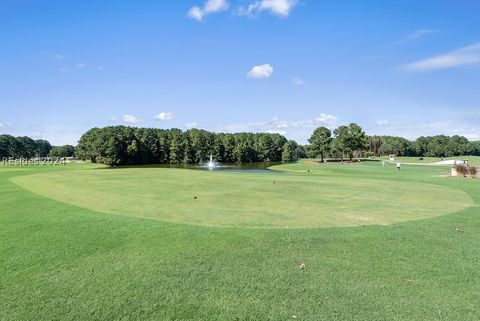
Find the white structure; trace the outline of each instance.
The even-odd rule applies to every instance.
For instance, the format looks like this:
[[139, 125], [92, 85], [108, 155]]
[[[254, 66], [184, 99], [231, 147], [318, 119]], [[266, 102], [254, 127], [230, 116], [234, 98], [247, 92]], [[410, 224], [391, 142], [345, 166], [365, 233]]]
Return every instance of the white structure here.
[[456, 177], [458, 176], [458, 172], [456, 167], [455, 166], [451, 168], [451, 175], [452, 177]]

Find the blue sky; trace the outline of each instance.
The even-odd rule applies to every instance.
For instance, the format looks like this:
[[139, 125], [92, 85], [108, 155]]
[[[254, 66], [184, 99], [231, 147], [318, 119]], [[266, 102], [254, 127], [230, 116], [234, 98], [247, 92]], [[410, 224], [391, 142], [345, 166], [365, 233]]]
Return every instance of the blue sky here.
[[415, 138], [421, 135], [458, 134], [480, 140], [480, 1], [407, 0], [397, 1], [369, 0], [331, 1], [315, 0], [234, 0], [93, 1], [7, 0], [0, 3], [0, 132], [48, 139], [55, 144], [75, 144], [83, 132], [92, 127], [118, 124], [165, 128], [184, 128], [195, 127], [224, 132], [248, 131], [279, 132], [304, 144], [316, 126], [332, 127], [357, 121], [369, 134], [389, 134]]

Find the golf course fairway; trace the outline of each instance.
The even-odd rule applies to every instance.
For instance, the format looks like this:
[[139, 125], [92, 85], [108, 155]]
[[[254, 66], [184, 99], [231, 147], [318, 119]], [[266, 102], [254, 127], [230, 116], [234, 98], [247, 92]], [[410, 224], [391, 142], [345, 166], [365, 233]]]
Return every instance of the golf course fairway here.
[[315, 321], [348, 320], [431, 321], [445, 320], [479, 321], [480, 279], [478, 272], [480, 257], [480, 180], [444, 177], [448, 168], [405, 165], [399, 174], [392, 165], [383, 166], [377, 162], [317, 165], [302, 161], [274, 167], [284, 173], [263, 174], [215, 172], [147, 167], [111, 169], [88, 163], [73, 163], [62, 166], [0, 166], [0, 320], [97, 320], [158, 320], [255, 321], [302, 320]]

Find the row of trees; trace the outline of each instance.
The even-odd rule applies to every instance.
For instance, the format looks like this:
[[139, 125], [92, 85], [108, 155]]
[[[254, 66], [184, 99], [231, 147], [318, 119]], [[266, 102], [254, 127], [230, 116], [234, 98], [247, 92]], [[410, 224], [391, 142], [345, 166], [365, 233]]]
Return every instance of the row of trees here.
[[21, 158], [44, 157], [48, 156], [49, 153], [52, 148], [51, 144], [45, 140], [34, 140], [28, 137], [14, 137], [10, 135], [0, 135], [0, 158], [9, 157]]
[[388, 136], [367, 136], [359, 125], [353, 123], [347, 126], [341, 126], [333, 131], [324, 127], [316, 128], [309, 140], [310, 145], [302, 146], [278, 134], [256, 133], [240, 133], [234, 134], [214, 133], [203, 130], [195, 129], [184, 131], [177, 129], [168, 130], [148, 128], [136, 128], [117, 126], [91, 129], [83, 135], [77, 147], [69, 145], [61, 146], [52, 146], [47, 140], [34, 140], [28, 137], [14, 137], [10, 135], [0, 135], [0, 159], [6, 157], [24, 158], [41, 157], [67, 157], [74, 156], [109, 165], [146, 164], [182, 164], [203, 162], [212, 154], [216, 160], [226, 163], [277, 161], [290, 161], [304, 157], [319, 158], [323, 161], [325, 157], [347, 158], [351, 159], [355, 156], [382, 156], [392, 154], [400, 156], [415, 156], [446, 157], [464, 155], [480, 155], [480, 141], [472, 142], [462, 136], [446, 136], [442, 135], [423, 137], [410, 141], [402, 137]]
[[392, 154], [399, 156], [436, 157], [445, 157], [465, 155], [480, 155], [480, 141], [471, 142], [465, 137], [456, 135], [451, 137], [442, 135], [424, 137], [420, 137], [413, 142], [401, 137], [389, 136], [367, 136], [359, 125], [353, 123], [348, 126], [341, 126], [332, 131], [324, 127], [320, 127], [315, 130], [309, 140], [310, 145], [305, 146], [306, 153], [308, 157], [319, 157], [323, 161], [324, 157], [328, 156], [333, 157], [345, 157], [347, 154], [351, 160], [354, 155], [363, 156], [382, 156]]
[[93, 128], [82, 136], [76, 149], [76, 153], [79, 158], [92, 160], [92, 162], [101, 163], [114, 166], [118, 165], [149, 164], [179, 164], [200, 163], [206, 161], [211, 153], [218, 162], [231, 163], [277, 161], [291, 161], [302, 156], [301, 149], [294, 141], [289, 141], [281, 135], [277, 134], [257, 133], [240, 133], [234, 134], [214, 133], [203, 130], [193, 129], [186, 131], [175, 129], [134, 128], [122, 126], [112, 126], [103, 128]]
[[34, 140], [28, 137], [16, 137], [4, 134], [0, 136], [0, 159], [13, 157], [14, 158], [22, 158], [45, 157], [51, 156], [52, 157], [67, 157], [74, 156], [74, 146], [69, 145], [61, 146], [52, 146], [47, 140]]
[[374, 156], [393, 154], [400, 156], [435, 157], [447, 157], [465, 155], [480, 155], [480, 141], [470, 141], [465, 137], [456, 135], [451, 137], [443, 135], [425, 136], [420, 137], [413, 142], [401, 137], [389, 136], [370, 136], [368, 139], [368, 152]]

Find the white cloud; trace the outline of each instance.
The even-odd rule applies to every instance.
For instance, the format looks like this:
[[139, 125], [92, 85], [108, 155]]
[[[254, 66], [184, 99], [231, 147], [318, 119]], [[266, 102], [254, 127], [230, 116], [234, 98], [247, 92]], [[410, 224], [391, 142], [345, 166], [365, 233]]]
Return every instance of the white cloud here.
[[304, 85], [305, 81], [299, 77], [294, 77], [292, 81], [293, 85], [300, 86], [300, 85]]
[[451, 68], [457, 67], [459, 66], [480, 63], [480, 43], [476, 43], [471, 45], [461, 48], [445, 54], [432, 57], [408, 64], [402, 67], [407, 71], [422, 72]]
[[376, 120], [376, 125], [379, 126], [385, 126], [389, 124], [388, 120], [378, 120], [377, 122]]
[[312, 124], [316, 126], [324, 126], [329, 128], [333, 128], [337, 120], [337, 117], [333, 115], [324, 113], [321, 113], [319, 116], [314, 118]]
[[264, 11], [268, 11], [276, 15], [283, 17], [287, 17], [290, 13], [293, 8], [298, 4], [298, 0], [260, 0], [252, 3], [246, 8], [241, 7], [237, 12], [241, 15], [247, 15], [252, 16], [260, 12]]
[[118, 121], [118, 117], [114, 116], [112, 116], [111, 119], [112, 122], [117, 122]]
[[103, 71], [104, 69], [104, 67], [103, 66], [99, 66], [98, 65], [97, 70]]
[[302, 144], [307, 144], [307, 138], [310, 137], [315, 128], [324, 126], [332, 130], [340, 124], [334, 115], [323, 113], [315, 117], [302, 120], [282, 120], [277, 117], [274, 117], [267, 121], [236, 123], [227, 124], [211, 129], [216, 132], [225, 132], [229, 133], [246, 132], [278, 133], [285, 136], [289, 139], [293, 139]]
[[286, 134], [286, 131], [282, 130], [278, 130], [268, 129], [270, 130], [265, 130], [265, 133], [273, 134], [277, 134], [284, 135]]
[[70, 70], [66, 67], [62, 67], [61, 66], [60, 71], [64, 73], [68, 73], [69, 71]]
[[186, 124], [185, 123], [185, 127], [189, 129], [193, 128], [197, 128], [198, 126], [199, 125], [195, 122], [190, 122]]
[[77, 63], [76, 67], [80, 69], [83, 69], [87, 67], [87, 64], [83, 63]]
[[388, 126], [379, 126], [368, 129], [368, 133], [371, 134], [399, 136], [414, 140], [415, 139], [421, 136], [426, 136], [445, 135], [450, 136], [457, 135], [464, 136], [470, 140], [480, 140], [480, 113], [470, 112], [471, 111], [462, 112], [456, 111], [454, 112], [439, 116], [439, 119], [433, 119], [429, 121], [409, 121], [405, 120], [401, 121], [389, 121]]
[[160, 113], [154, 117], [155, 120], [162, 121], [166, 121], [174, 119], [174, 114], [170, 112], [162, 112]]
[[285, 121], [281, 120], [277, 117], [273, 117], [272, 120], [247, 123], [241, 123], [229, 124], [218, 128], [219, 131], [234, 132], [244, 131], [251, 132], [280, 132], [285, 133], [289, 130], [310, 129], [323, 126], [332, 129], [337, 125], [337, 117], [331, 114], [321, 113], [319, 116], [305, 120], [299, 120]]
[[266, 64], [262, 65], [255, 66], [247, 73], [247, 77], [259, 79], [268, 78], [272, 75], [273, 71], [273, 67], [269, 64]]
[[52, 55], [51, 58], [57, 60], [63, 60], [65, 58], [63, 54], [59, 53], [56, 53]]
[[394, 46], [399, 45], [421, 39], [422, 38], [428, 35], [439, 32], [437, 30], [429, 29], [420, 29], [410, 34], [404, 38], [391, 43], [390, 46]]
[[0, 122], [0, 129], [6, 129], [11, 127], [11, 123], [7, 122]]
[[188, 12], [188, 16], [193, 19], [199, 21], [204, 21], [205, 16], [210, 14], [227, 10], [229, 6], [228, 2], [225, 0], [207, 0], [204, 5], [203, 7], [193, 6]]
[[127, 123], [128, 124], [135, 124], [140, 122], [141, 120], [138, 118], [132, 115], [127, 114], [123, 116], [122, 117], [123, 122]]

